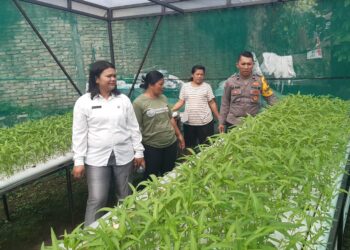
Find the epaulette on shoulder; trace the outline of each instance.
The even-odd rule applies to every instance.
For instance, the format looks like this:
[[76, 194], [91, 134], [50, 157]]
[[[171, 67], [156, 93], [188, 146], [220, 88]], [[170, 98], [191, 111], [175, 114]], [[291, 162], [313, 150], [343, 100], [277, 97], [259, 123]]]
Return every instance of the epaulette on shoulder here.
[[253, 80], [254, 79], [260, 79], [261, 77], [261, 76], [255, 73], [252, 75]]

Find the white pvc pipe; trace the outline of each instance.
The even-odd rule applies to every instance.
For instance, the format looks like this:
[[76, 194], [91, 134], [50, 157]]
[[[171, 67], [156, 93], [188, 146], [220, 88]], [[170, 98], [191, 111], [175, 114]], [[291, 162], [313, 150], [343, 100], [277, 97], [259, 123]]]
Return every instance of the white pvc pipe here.
[[72, 161], [73, 153], [69, 152], [62, 156], [58, 156], [54, 158], [47, 161], [48, 162], [38, 164], [34, 167], [29, 168], [19, 172], [14, 175], [9, 177], [10, 178], [0, 180], [0, 195], [1, 195], [14, 188], [20, 185], [25, 183], [36, 179], [48, 173], [60, 168], [64, 164]]

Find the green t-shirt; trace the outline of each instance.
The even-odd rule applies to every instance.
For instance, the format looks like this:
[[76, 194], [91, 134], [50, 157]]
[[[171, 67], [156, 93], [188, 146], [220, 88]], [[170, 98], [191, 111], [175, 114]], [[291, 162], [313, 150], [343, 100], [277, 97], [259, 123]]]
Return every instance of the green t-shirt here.
[[142, 142], [147, 145], [157, 148], [163, 148], [169, 146], [175, 142], [176, 138], [175, 131], [170, 121], [172, 114], [167, 102], [167, 98], [163, 95], [162, 95], [155, 99], [151, 99], [143, 94], [141, 94], [134, 100], [133, 105], [134, 109], [140, 128], [142, 135]]

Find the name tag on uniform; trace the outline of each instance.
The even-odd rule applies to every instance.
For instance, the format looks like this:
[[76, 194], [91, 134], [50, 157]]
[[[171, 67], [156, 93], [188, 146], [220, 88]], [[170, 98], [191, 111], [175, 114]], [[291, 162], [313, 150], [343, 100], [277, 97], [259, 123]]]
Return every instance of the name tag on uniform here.
[[95, 109], [102, 108], [102, 106], [92, 106], [92, 109]]
[[231, 91], [231, 95], [240, 95], [242, 93], [241, 89], [232, 89]]

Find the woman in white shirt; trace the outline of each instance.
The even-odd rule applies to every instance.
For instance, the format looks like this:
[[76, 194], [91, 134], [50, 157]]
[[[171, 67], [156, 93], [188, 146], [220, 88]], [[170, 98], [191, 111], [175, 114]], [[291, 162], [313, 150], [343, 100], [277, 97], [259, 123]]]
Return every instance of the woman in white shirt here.
[[128, 97], [120, 93], [116, 88], [116, 71], [114, 65], [105, 61], [97, 61], [91, 65], [89, 75], [89, 85], [88, 92], [79, 98], [75, 103], [73, 117], [73, 131], [72, 140], [74, 156], [74, 160], [73, 177], [80, 178], [86, 173], [88, 188], [88, 198], [85, 216], [85, 225], [86, 227], [104, 214], [95, 212], [107, 205], [108, 193], [112, 177], [115, 181], [117, 197], [120, 202], [125, 197], [130, 194], [129, 183], [131, 179], [133, 168], [144, 165], [143, 153], [144, 149], [141, 143], [142, 138], [137, 120], [131, 103]]
[[185, 144], [188, 147], [195, 148], [198, 144], [202, 144], [206, 142], [208, 137], [214, 134], [214, 127], [213, 114], [218, 120], [219, 114], [212, 89], [210, 85], [204, 81], [205, 71], [205, 67], [201, 65], [196, 65], [192, 67], [192, 77], [189, 82], [185, 83], [182, 87], [180, 91], [179, 101], [173, 106], [173, 111], [177, 111], [185, 104], [185, 116], [188, 120], [183, 125]]

